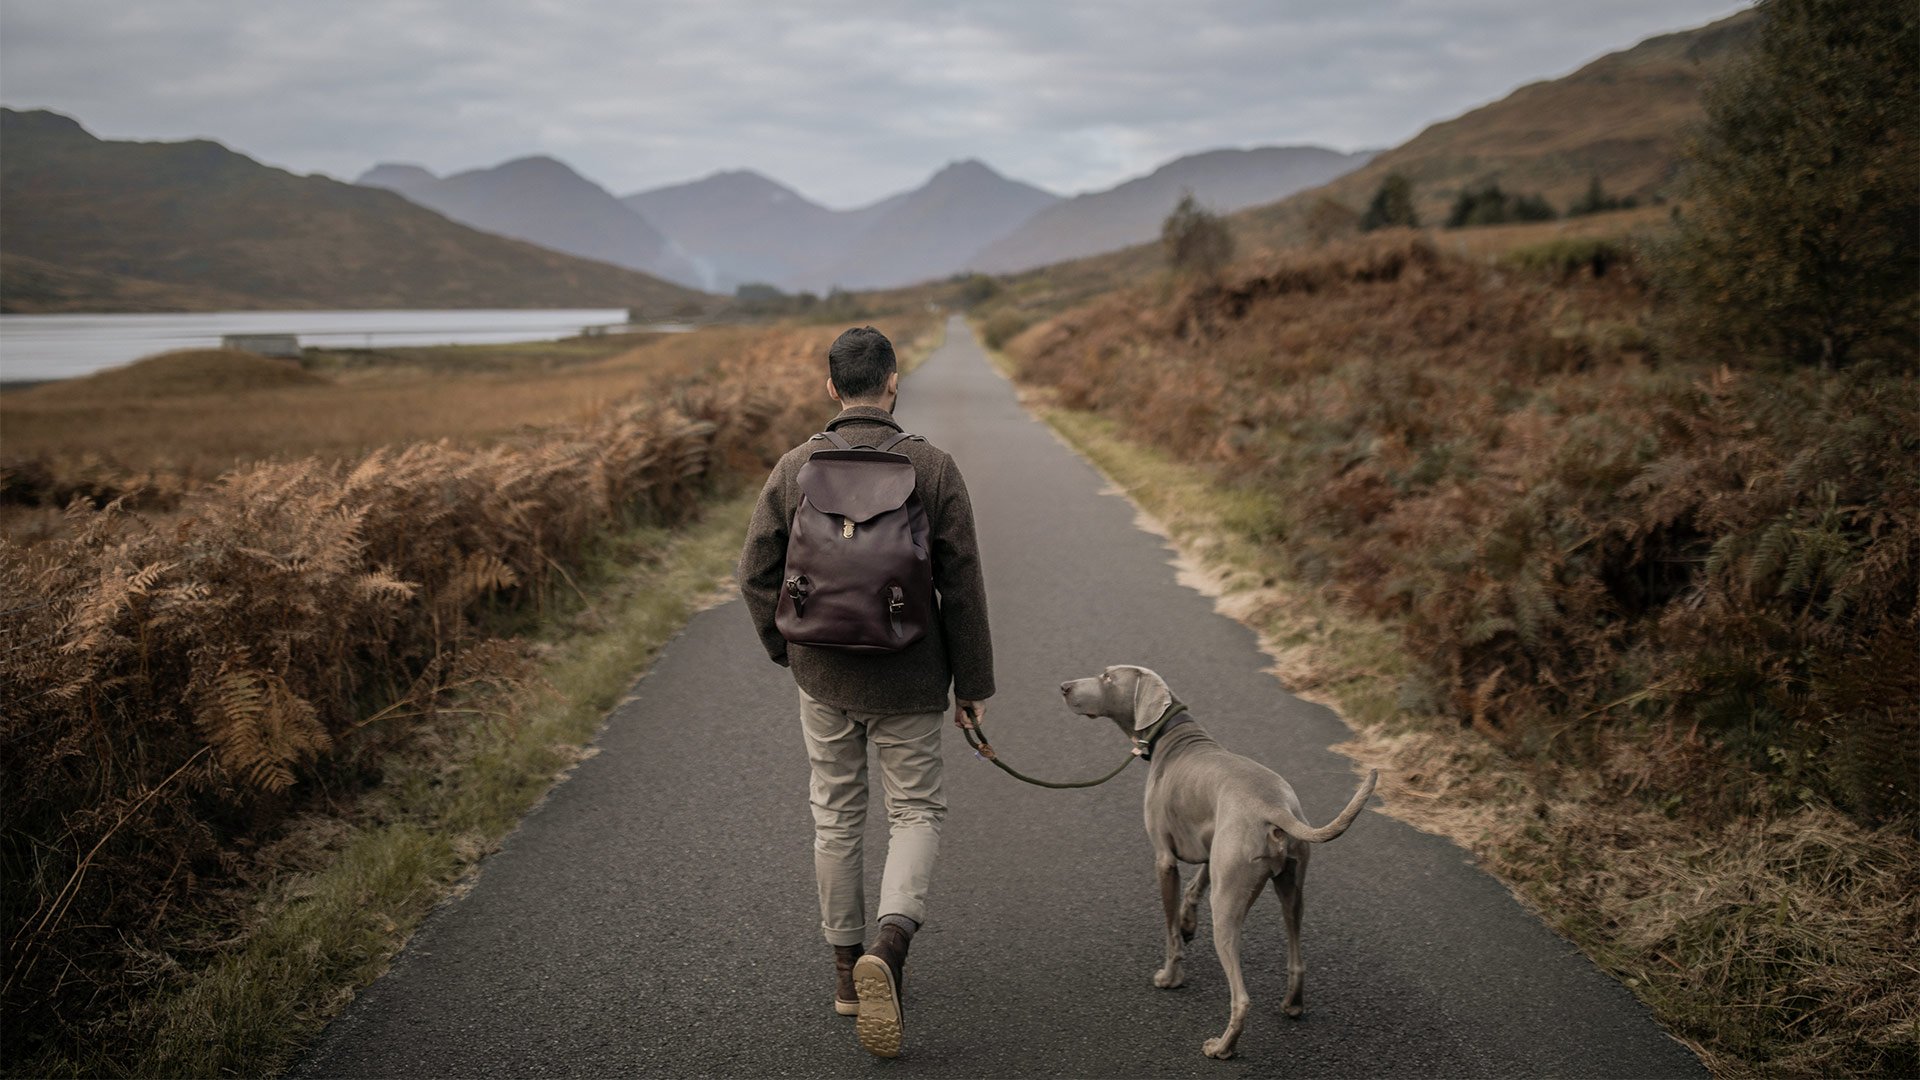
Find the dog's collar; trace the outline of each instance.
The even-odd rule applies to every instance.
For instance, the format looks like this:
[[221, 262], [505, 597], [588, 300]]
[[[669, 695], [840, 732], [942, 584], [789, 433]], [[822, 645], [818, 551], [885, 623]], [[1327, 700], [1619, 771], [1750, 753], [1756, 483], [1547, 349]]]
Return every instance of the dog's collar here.
[[1192, 719], [1183, 703], [1175, 701], [1150, 727], [1131, 736], [1134, 743], [1133, 753], [1143, 761], [1150, 761], [1159, 740], [1172, 728]]

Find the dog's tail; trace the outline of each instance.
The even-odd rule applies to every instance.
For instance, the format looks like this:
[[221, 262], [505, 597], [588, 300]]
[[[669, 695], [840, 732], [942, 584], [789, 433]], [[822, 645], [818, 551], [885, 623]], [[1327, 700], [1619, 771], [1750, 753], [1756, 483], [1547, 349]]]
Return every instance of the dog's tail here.
[[1323, 843], [1337, 838], [1343, 834], [1357, 817], [1377, 784], [1378, 770], [1370, 770], [1367, 776], [1341, 813], [1329, 824], [1315, 829], [1297, 818], [1283, 808], [1278, 808], [1273, 825], [1275, 842], [1284, 842], [1284, 835], [1311, 843]]

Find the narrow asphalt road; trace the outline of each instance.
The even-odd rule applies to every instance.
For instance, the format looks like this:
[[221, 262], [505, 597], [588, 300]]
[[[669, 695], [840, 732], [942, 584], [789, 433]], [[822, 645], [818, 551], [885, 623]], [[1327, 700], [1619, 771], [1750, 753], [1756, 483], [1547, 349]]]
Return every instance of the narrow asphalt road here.
[[[1530, 915], [1457, 847], [1371, 811], [1315, 857], [1306, 886], [1306, 1017], [1289, 1021], [1278, 1012], [1286, 981], [1283, 920], [1270, 892], [1249, 915], [1244, 950], [1253, 1011], [1234, 1060], [1205, 1060], [1200, 1045], [1224, 1026], [1229, 1001], [1203, 914], [1183, 990], [1155, 990], [1162, 918], [1140, 811], [1144, 766], [1096, 790], [1058, 792], [1023, 786], [973, 757], [947, 729], [948, 818], [929, 922], [913, 943], [905, 1057], [881, 1062], [858, 1049], [851, 1020], [832, 1014], [830, 952], [818, 935], [797, 697], [787, 672], [767, 662], [737, 600], [695, 616], [610, 718], [592, 756], [487, 861], [475, 888], [430, 917], [387, 974], [359, 996], [295, 1069], [294, 1076], [1239, 1076], [1378, 1077], [1701, 1076], [1704, 1070], [1628, 993]], [[968, 478], [981, 530], [1000, 685], [987, 717], [998, 748], [1025, 771], [1058, 777], [1103, 773], [1125, 750], [1112, 726], [1067, 714], [1056, 685], [1114, 662], [1158, 669], [1216, 738], [1288, 776], [1315, 824], [1334, 816], [1358, 782], [1350, 761], [1325, 749], [1348, 734], [1332, 712], [1284, 693], [1251, 634], [1177, 581], [1161, 541], [1135, 527], [1132, 507], [1024, 411], [957, 318], [943, 348], [905, 383], [901, 421], [954, 454]], [[875, 812], [869, 835], [869, 898], [877, 897], [885, 815]]]

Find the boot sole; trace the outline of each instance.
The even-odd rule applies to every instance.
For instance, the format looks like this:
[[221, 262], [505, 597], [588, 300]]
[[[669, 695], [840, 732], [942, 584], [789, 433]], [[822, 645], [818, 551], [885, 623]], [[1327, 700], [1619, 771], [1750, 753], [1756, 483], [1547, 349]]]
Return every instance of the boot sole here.
[[874, 956], [864, 956], [855, 964], [853, 975], [859, 1002], [855, 1029], [861, 1046], [875, 1056], [889, 1058], [899, 1057], [903, 1043], [903, 1015], [897, 987], [891, 971], [883, 960]]

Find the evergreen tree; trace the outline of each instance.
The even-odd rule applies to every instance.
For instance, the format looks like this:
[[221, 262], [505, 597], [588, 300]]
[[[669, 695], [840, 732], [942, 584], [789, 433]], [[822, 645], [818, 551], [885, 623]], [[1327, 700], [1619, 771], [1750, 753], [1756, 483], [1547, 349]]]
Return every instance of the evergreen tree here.
[[1216, 278], [1232, 259], [1233, 241], [1225, 221], [1200, 205], [1188, 190], [1163, 224], [1162, 240], [1170, 266], [1177, 272], [1209, 280]]
[[1674, 236], [1657, 261], [1661, 280], [1673, 296], [1672, 324], [1697, 346], [1838, 367], [1868, 356], [1890, 358], [1904, 368], [1916, 367], [1920, 320], [1920, 90], [1913, 48], [1920, 36], [1920, 7], [1911, 0], [1759, 0], [1760, 30], [1752, 54], [1706, 89], [1706, 125], [1691, 147], [1687, 199]]
[[1364, 232], [1389, 227], [1419, 227], [1419, 221], [1413, 206], [1411, 184], [1402, 174], [1392, 173], [1385, 177], [1360, 219], [1359, 228]]

